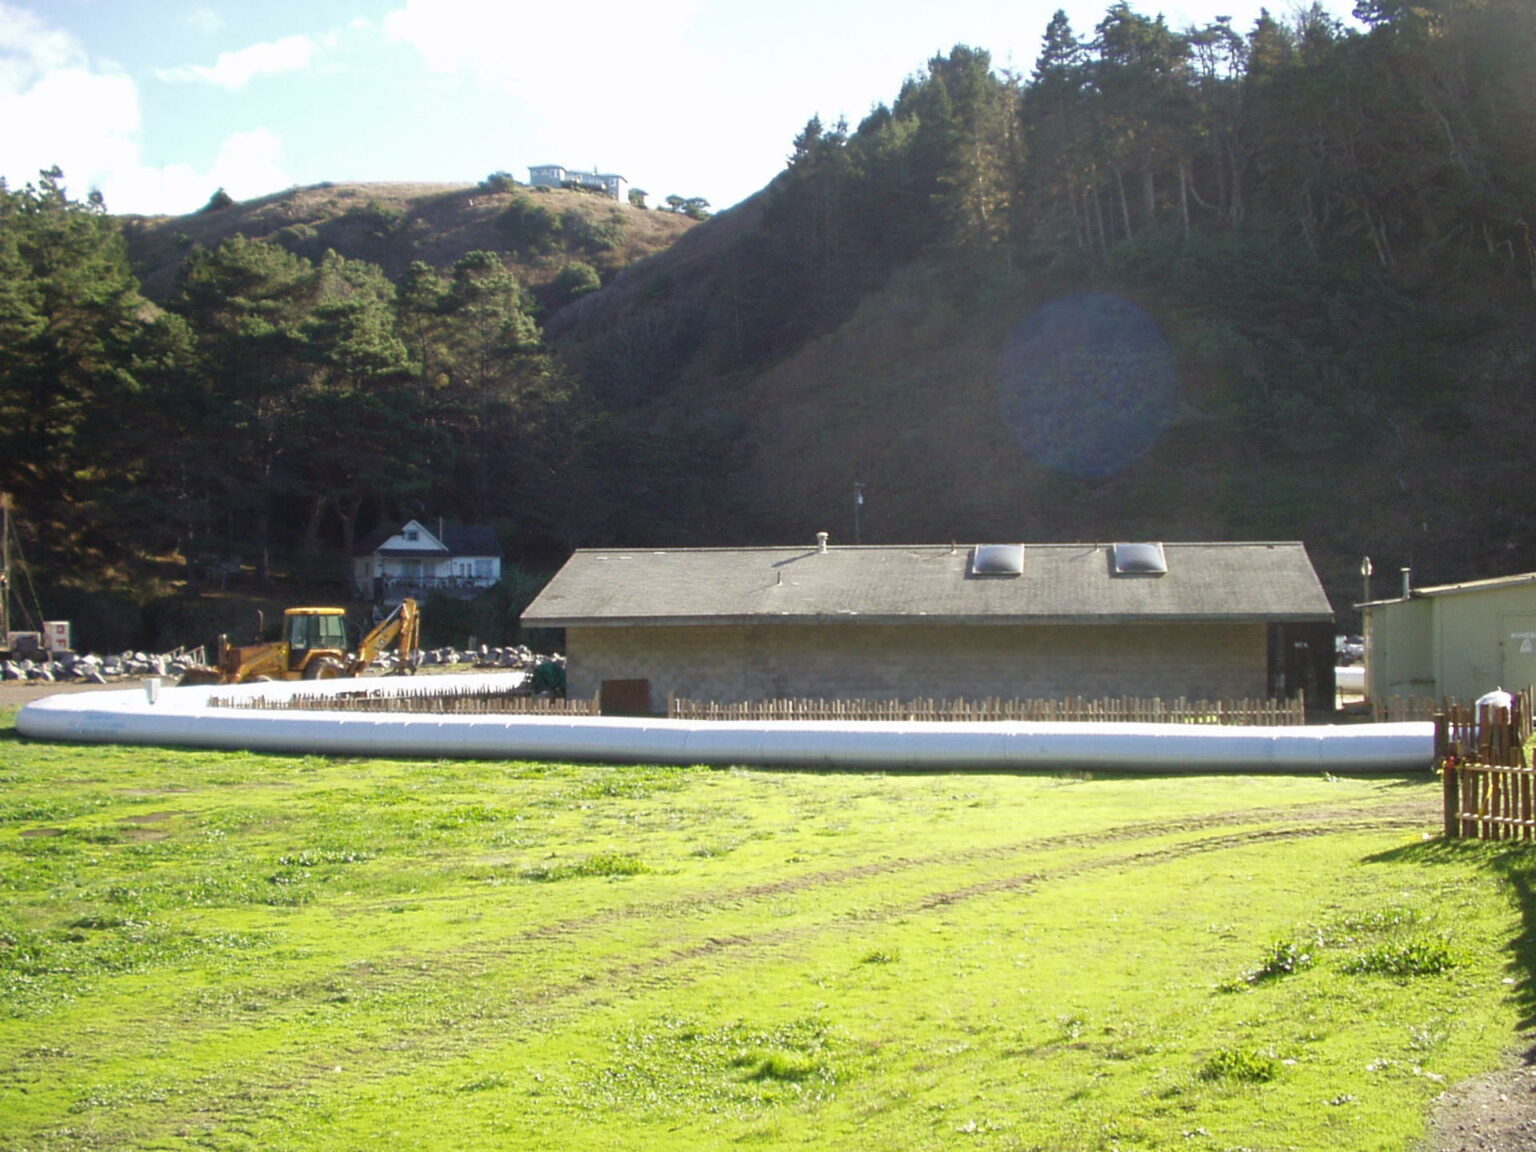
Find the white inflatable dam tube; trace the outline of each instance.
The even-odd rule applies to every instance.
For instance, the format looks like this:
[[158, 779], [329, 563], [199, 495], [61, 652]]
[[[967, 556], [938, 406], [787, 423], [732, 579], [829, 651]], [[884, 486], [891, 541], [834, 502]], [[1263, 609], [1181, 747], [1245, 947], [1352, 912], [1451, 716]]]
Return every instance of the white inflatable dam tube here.
[[[1003, 722], [696, 721], [641, 718], [533, 715], [453, 715], [210, 708], [210, 697], [280, 699], [295, 694], [408, 691], [412, 681], [371, 679], [160, 689], [154, 702], [145, 688], [49, 696], [24, 706], [16, 720], [18, 733], [33, 739], [377, 757], [533, 759], [591, 762], [814, 767], [880, 770], [1107, 770], [1152, 773], [1225, 772], [1395, 772], [1428, 769], [1432, 759], [1433, 729], [1429, 722], [1264, 728], [1190, 724]], [[434, 692], [486, 687], [488, 676], [433, 676]]]

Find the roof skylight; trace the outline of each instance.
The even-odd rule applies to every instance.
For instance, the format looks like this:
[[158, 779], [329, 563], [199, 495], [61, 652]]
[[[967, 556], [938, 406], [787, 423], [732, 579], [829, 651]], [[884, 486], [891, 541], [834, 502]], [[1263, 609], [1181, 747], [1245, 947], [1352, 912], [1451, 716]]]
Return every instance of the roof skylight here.
[[1116, 575], [1164, 575], [1168, 570], [1163, 545], [1157, 542], [1137, 542], [1133, 543], [1116, 543], [1112, 545], [1113, 570]]
[[1020, 544], [988, 544], [975, 546], [972, 561], [972, 575], [981, 576], [1018, 576], [1022, 574], [1024, 559], [1024, 546]]

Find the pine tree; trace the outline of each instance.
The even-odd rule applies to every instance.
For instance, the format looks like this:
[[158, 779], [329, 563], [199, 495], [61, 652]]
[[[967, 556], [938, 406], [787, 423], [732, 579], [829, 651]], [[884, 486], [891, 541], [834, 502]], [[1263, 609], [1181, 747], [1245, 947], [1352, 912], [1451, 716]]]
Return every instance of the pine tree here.
[[155, 343], [156, 322], [130, 269], [120, 229], [96, 192], [82, 202], [69, 197], [61, 170], [53, 168], [17, 192], [0, 183], [0, 490], [12, 493], [40, 534], [38, 559], [70, 565], [86, 577], [100, 574], [127, 551], [121, 527], [137, 498], [136, 484], [152, 446], [144, 437], [149, 425], [136, 414], [145, 392], [133, 362]]
[[1066, 12], [1057, 10], [1043, 34], [1041, 51], [1022, 99], [1023, 128], [1028, 154], [1025, 195], [1028, 201], [1030, 244], [1054, 255], [1070, 249], [1082, 250], [1100, 247], [1103, 239], [1095, 226], [1089, 203], [1096, 180], [1095, 151], [1087, 134], [1089, 72], [1087, 51], [1072, 29]]

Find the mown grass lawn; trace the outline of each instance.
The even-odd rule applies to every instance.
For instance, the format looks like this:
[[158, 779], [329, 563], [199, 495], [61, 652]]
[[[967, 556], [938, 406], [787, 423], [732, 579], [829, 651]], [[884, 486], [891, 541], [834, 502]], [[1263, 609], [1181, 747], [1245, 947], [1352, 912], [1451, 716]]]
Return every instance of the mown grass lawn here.
[[490, 762], [405, 762], [42, 744], [19, 741], [0, 718], [0, 1149], [723, 1149], [1410, 1149], [1434, 1097], [1460, 1078], [1495, 1067], [1531, 1017], [1530, 851], [1437, 841], [1438, 789], [1432, 778], [1212, 777], [813, 773]]

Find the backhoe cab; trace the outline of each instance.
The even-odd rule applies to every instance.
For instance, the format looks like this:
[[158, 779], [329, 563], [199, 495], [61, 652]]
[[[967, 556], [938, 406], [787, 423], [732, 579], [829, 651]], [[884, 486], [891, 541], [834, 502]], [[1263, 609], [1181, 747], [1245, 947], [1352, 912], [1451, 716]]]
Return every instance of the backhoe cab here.
[[284, 615], [281, 640], [244, 646], [231, 646], [221, 636], [216, 682], [227, 684], [264, 680], [312, 680], [361, 675], [379, 654], [395, 643], [399, 651], [401, 671], [414, 673], [419, 664], [419, 614], [416, 600], [407, 598], [363, 639], [355, 656], [349, 656], [343, 608], [301, 607], [286, 609]]

